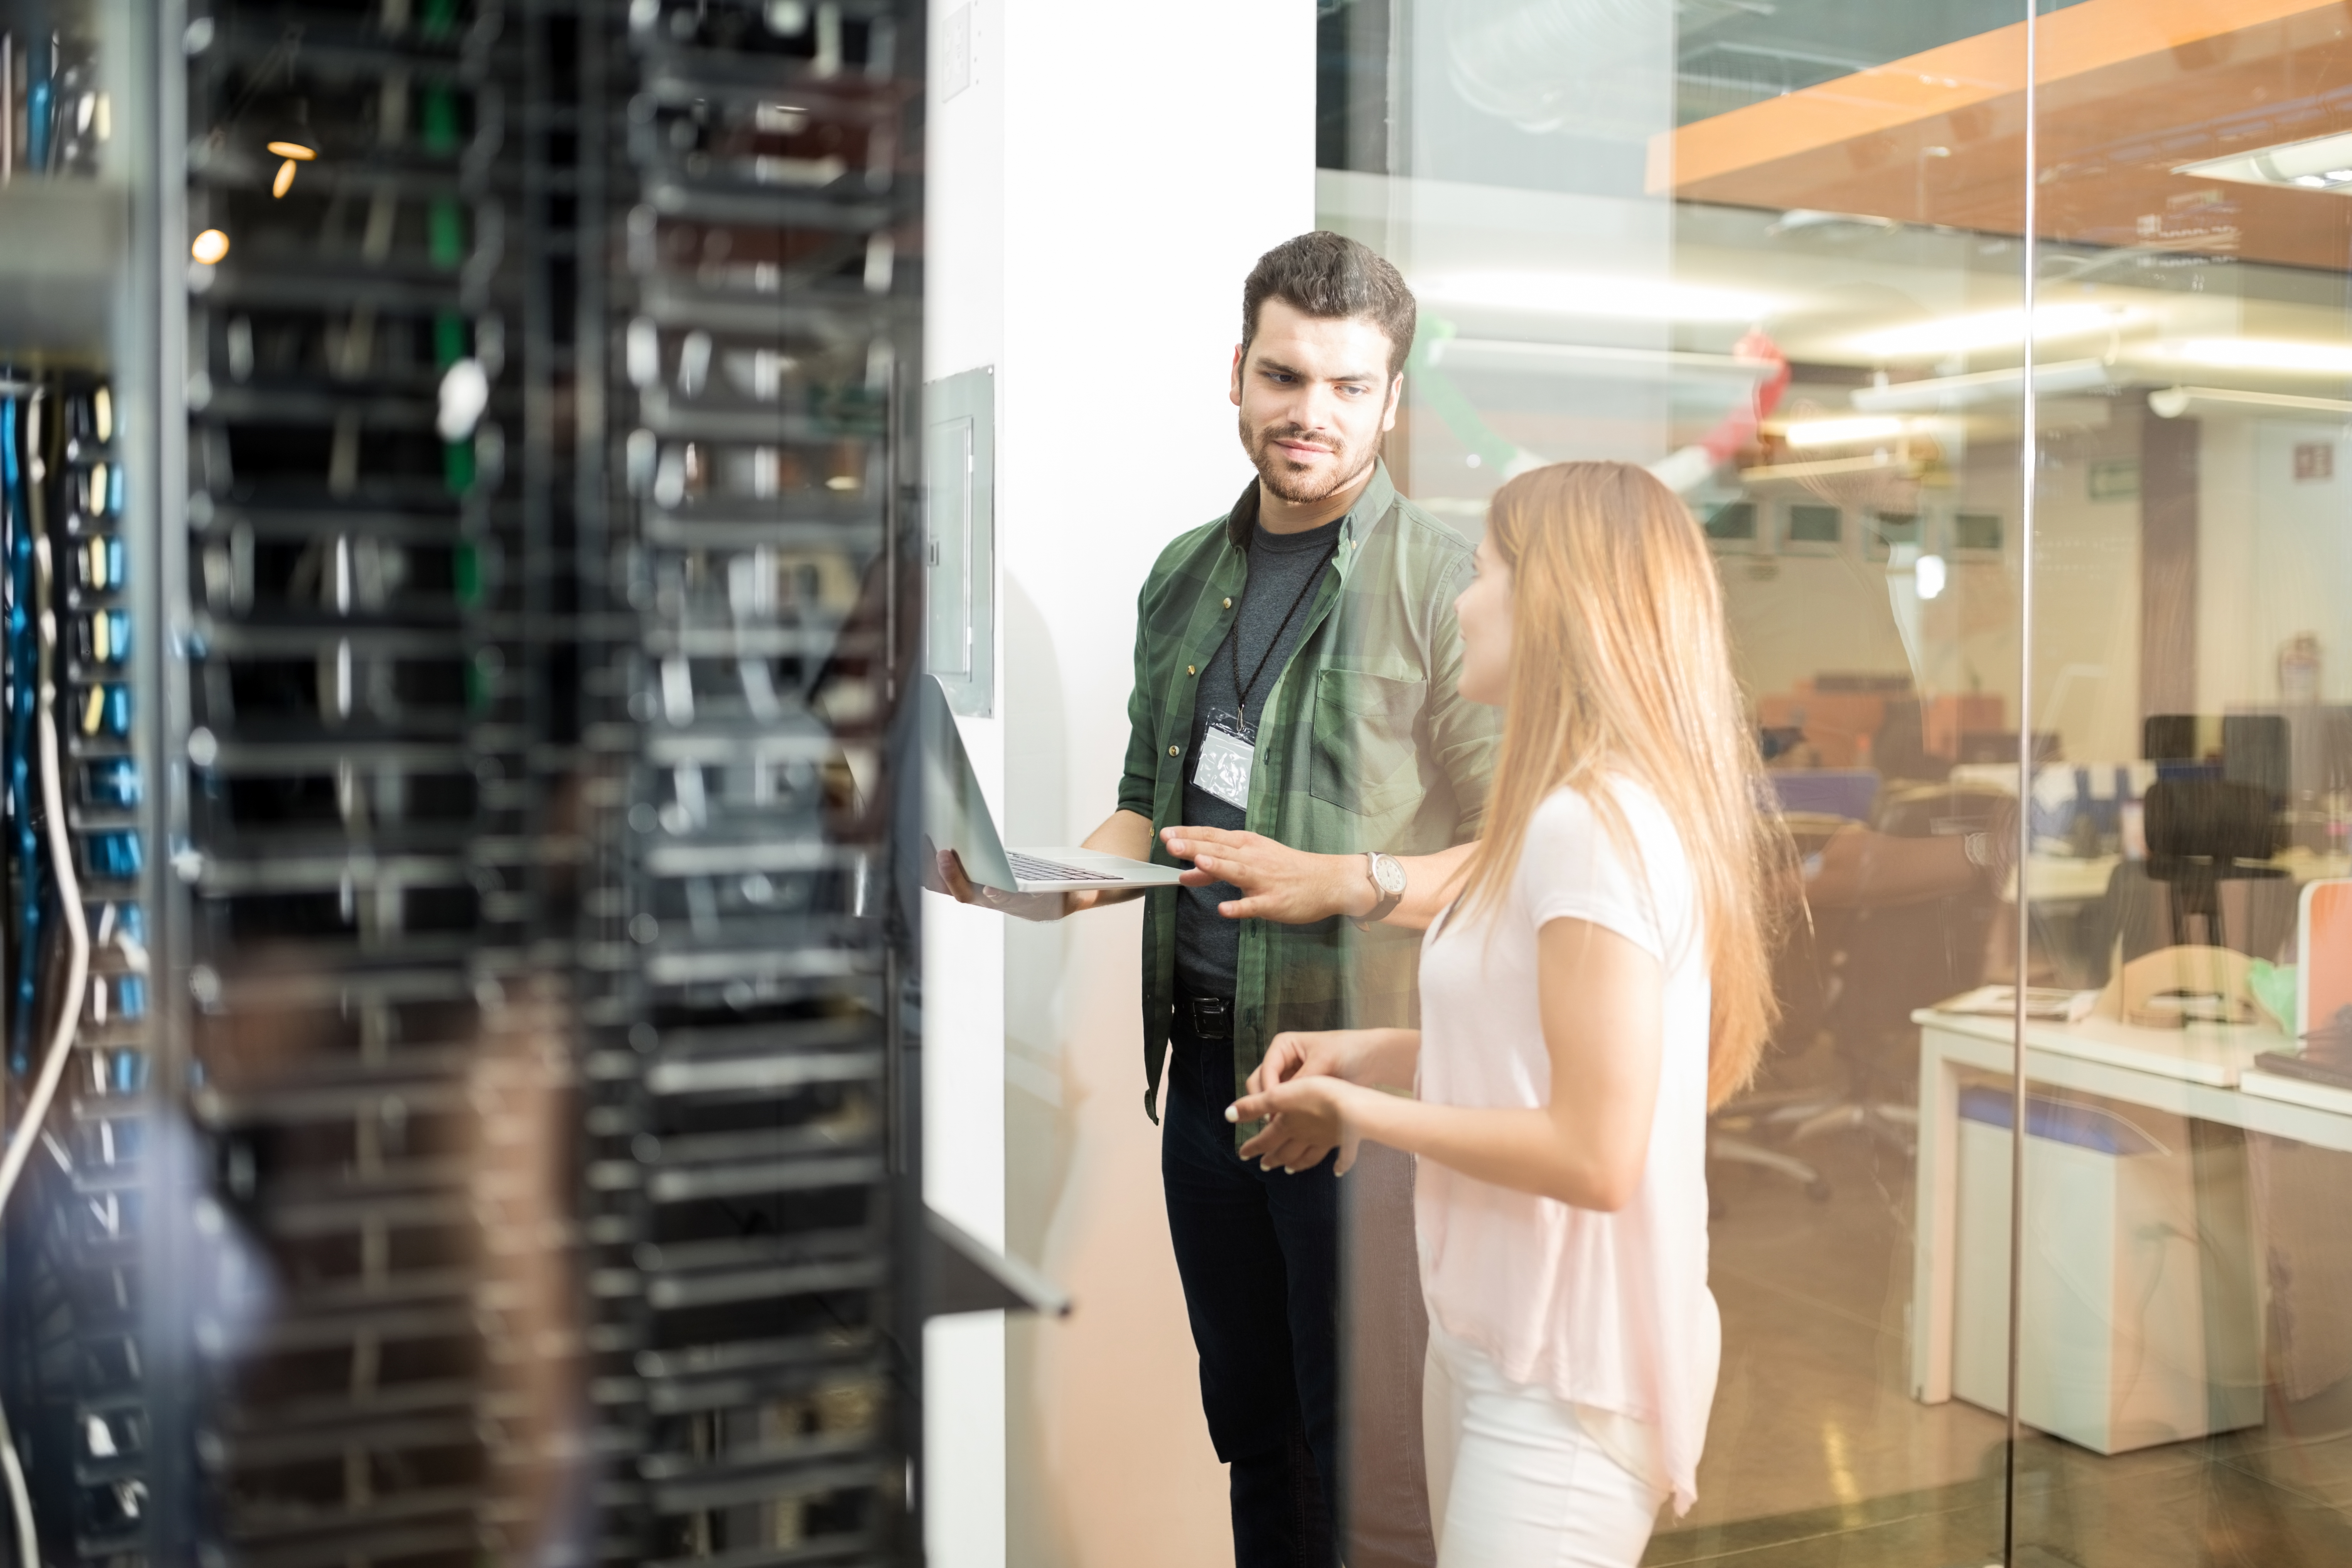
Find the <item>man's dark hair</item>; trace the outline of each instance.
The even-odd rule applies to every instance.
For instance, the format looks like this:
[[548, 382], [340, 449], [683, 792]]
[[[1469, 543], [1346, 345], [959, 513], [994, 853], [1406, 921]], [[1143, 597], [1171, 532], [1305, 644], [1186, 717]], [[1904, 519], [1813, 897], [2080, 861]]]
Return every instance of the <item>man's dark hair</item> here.
[[1322, 319], [1370, 319], [1391, 341], [1389, 374], [1391, 378], [1402, 370], [1416, 332], [1417, 301], [1394, 267], [1362, 243], [1335, 232], [1318, 230], [1291, 238], [1265, 253], [1257, 261], [1244, 284], [1242, 347], [1244, 362], [1256, 331], [1261, 306], [1269, 299], [1279, 300], [1309, 317]]

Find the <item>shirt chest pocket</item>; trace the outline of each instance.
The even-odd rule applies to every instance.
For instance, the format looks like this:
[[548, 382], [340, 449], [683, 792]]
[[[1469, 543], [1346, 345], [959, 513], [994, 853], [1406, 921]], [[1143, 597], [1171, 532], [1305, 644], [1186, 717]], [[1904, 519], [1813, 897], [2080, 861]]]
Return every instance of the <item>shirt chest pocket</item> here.
[[1316, 798], [1359, 816], [1378, 816], [1416, 801], [1421, 792], [1417, 753], [1417, 730], [1426, 694], [1426, 683], [1340, 668], [1318, 672], [1312, 719], [1309, 793]]

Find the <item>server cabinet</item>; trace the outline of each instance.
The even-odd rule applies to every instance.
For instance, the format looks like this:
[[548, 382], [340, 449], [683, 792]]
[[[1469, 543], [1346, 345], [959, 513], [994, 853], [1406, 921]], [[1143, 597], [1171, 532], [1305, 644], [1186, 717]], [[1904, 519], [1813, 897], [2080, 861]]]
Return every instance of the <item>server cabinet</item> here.
[[895, 717], [919, 641], [920, 9], [894, 0], [0, 0], [0, 585], [7, 965], [0, 1378], [10, 1560], [60, 1564], [798, 1563], [912, 1561], [920, 1256], [914, 1155], [911, 882], [900, 871]]

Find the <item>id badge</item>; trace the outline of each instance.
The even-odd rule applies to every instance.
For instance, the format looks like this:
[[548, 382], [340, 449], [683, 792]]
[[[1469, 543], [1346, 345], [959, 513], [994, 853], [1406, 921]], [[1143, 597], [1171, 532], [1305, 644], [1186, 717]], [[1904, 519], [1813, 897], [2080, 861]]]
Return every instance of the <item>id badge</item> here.
[[1194, 784], [1209, 794], [1236, 808], [1246, 811], [1255, 754], [1252, 742], [1221, 724], [1213, 721], [1204, 729]]

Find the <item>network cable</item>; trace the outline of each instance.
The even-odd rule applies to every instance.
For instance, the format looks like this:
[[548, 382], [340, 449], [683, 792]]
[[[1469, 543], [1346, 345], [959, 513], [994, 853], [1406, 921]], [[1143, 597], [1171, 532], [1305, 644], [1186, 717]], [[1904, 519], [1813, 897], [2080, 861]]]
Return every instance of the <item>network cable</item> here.
[[40, 1565], [37, 1533], [33, 1521], [29, 1492], [4, 1407], [0, 1405], [0, 1479], [5, 1481], [14, 1524], [16, 1560], [23, 1563]]
[[[9, 384], [0, 403], [0, 531], [10, 543], [28, 531], [17, 434], [22, 397], [35, 389], [28, 384]], [[7, 1490], [18, 1562], [30, 1564], [39, 1563], [37, 1541], [28, 1489], [4, 1409], [0, 1406], [0, 1479]], [[11, 808], [20, 826], [29, 822], [23, 790], [18, 787], [20, 750], [12, 722], [8, 735], [6, 787]], [[24, 668], [14, 635], [23, 596], [12, 590], [0, 641], [5, 643], [11, 674]], [[25, 880], [31, 882], [30, 849], [24, 851]], [[22, 704], [11, 702], [12, 710], [22, 711]], [[12, 1047], [12, 1063], [18, 1054]]]
[[19, 949], [9, 1040], [9, 1066], [16, 1071], [28, 1070], [32, 1019], [37, 994], [42, 901], [31, 798], [30, 758], [33, 748], [34, 672], [37, 662], [30, 617], [34, 571], [32, 542], [37, 531], [26, 474], [27, 459], [37, 449], [39, 390], [30, 387], [0, 402], [0, 513], [6, 524], [7, 603], [0, 631], [6, 651], [8, 696], [5, 734], [5, 785], [8, 810], [15, 827], [14, 855], [19, 874]]
[[[53, 712], [57, 623], [48, 604], [51, 584], [50, 556], [47, 539], [33, 540], [36, 589], [39, 595], [37, 691], [35, 721], [38, 738], [41, 784], [51, 868], [57, 881], [68, 959], [65, 985], [58, 1003], [55, 1026], [16, 1131], [0, 1160], [0, 1221], [5, 1221], [6, 1204], [32, 1151], [68, 1062], [88, 982], [90, 943], [68, 840], [58, 737]], [[0, 1442], [7, 1445], [0, 1473], [9, 1489], [21, 1561], [33, 1565], [41, 1563], [29, 1498], [12, 1441], [7, 1440], [5, 1406], [0, 1406]]]

